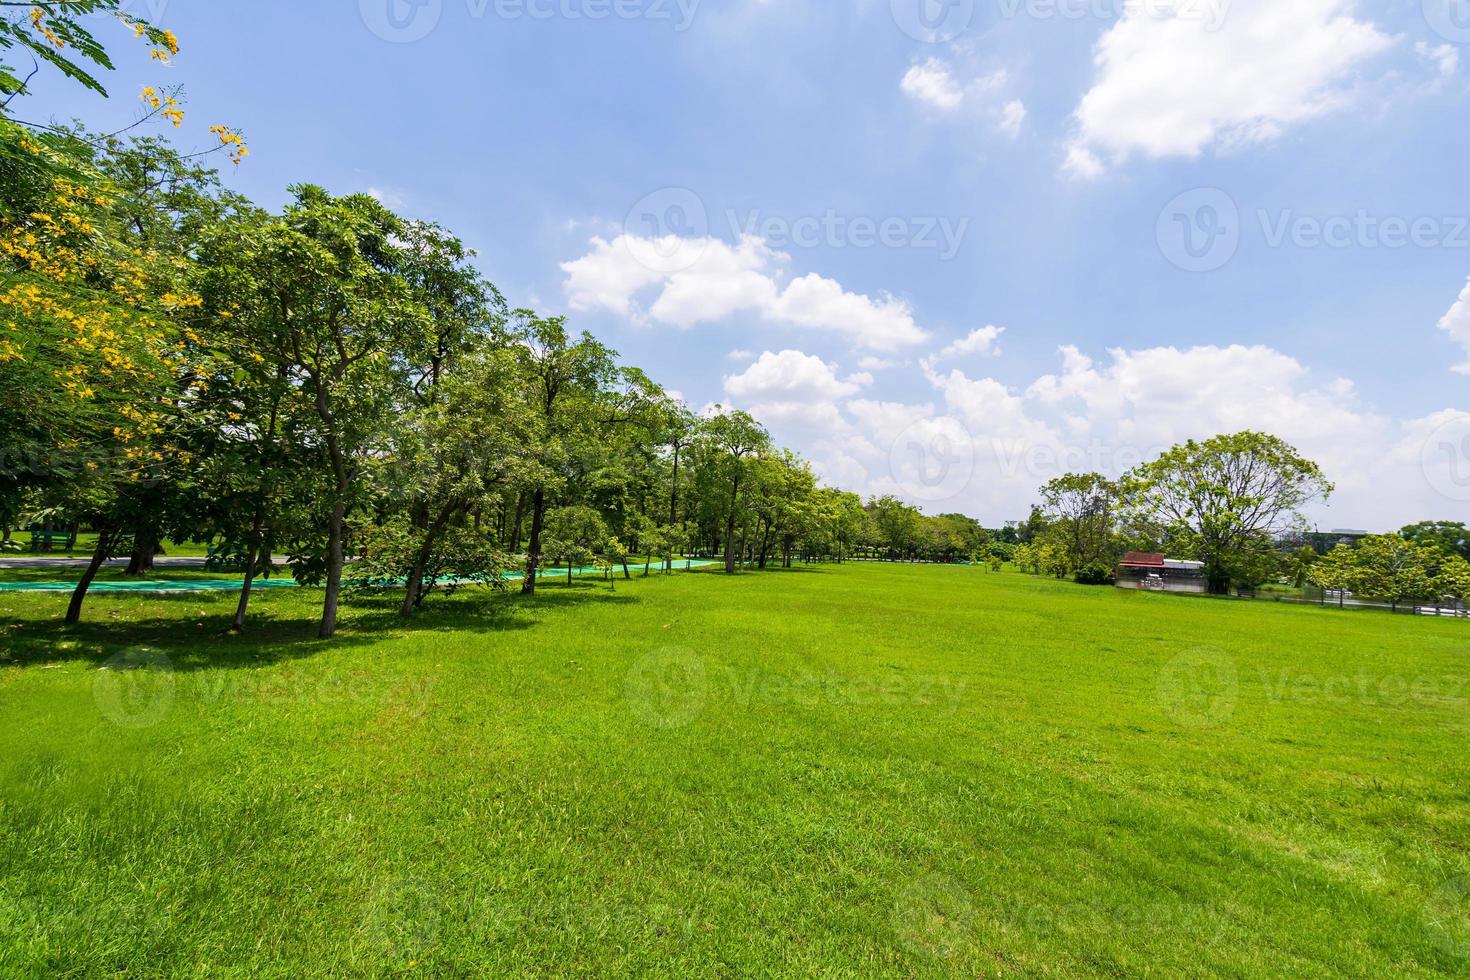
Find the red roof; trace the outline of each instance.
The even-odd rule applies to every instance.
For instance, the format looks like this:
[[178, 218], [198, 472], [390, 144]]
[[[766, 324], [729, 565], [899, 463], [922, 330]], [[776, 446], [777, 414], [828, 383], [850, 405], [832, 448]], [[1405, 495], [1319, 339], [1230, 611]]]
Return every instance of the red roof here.
[[1128, 552], [1121, 563], [1124, 567], [1165, 568], [1165, 556], [1160, 553]]

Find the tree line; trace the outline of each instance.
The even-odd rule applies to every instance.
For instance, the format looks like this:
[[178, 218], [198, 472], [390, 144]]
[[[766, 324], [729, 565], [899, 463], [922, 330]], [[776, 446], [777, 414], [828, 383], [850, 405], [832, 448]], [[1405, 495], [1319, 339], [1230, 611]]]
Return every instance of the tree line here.
[[1184, 443], [1115, 480], [1098, 473], [1067, 474], [1045, 484], [1028, 520], [1006, 530], [1016, 541], [1005, 557], [1025, 570], [1091, 584], [1111, 584], [1117, 563], [1126, 551], [1165, 553], [1168, 557], [1202, 562], [1209, 591], [1219, 594], [1280, 582], [1354, 594], [1395, 604], [1405, 602], [1470, 601], [1470, 534], [1462, 522], [1432, 521], [1409, 525], [1396, 534], [1369, 535], [1356, 542], [1312, 530], [1301, 510], [1308, 504], [1327, 500], [1333, 489], [1320, 467], [1278, 437], [1249, 431]]

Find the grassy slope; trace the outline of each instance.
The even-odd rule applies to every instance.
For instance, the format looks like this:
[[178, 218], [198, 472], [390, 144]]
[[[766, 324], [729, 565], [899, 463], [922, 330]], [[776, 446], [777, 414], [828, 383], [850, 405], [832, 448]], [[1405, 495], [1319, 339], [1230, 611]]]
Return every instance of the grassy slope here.
[[[262, 594], [255, 636], [220, 638], [233, 596], [94, 597], [80, 631], [56, 626], [65, 596], [0, 596], [0, 973], [286, 975], [381, 972], [910, 975], [1125, 974], [1463, 975], [1470, 967], [1470, 814], [1465, 739], [1470, 723], [1470, 634], [1464, 623], [1098, 590], [970, 568], [852, 566], [724, 579], [714, 573], [546, 591], [538, 600], [458, 596], [403, 629], [386, 599], [353, 610], [337, 643], [310, 643], [312, 593]], [[172, 670], [97, 669], [124, 649]]]

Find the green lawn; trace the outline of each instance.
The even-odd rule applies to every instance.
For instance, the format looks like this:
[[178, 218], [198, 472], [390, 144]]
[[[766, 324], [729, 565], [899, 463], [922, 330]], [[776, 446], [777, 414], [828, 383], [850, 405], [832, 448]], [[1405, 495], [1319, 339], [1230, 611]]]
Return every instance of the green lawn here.
[[464, 593], [401, 625], [391, 596], [353, 605], [335, 642], [312, 642], [313, 591], [260, 594], [251, 636], [222, 637], [234, 596], [92, 597], [81, 629], [59, 626], [65, 595], [0, 595], [0, 976], [614, 975], [703, 976], [1464, 975], [1470, 972], [1470, 623], [1095, 589], [977, 568], [862, 565], [725, 577], [715, 572], [547, 588], [535, 601]]

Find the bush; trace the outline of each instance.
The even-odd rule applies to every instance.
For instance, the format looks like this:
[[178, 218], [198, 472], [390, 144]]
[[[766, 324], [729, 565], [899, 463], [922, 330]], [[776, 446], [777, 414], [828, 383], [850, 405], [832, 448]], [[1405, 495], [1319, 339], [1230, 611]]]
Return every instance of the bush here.
[[1105, 586], [1114, 584], [1114, 573], [1112, 569], [1101, 564], [1093, 563], [1075, 572], [1075, 581], [1079, 584], [1093, 586]]

